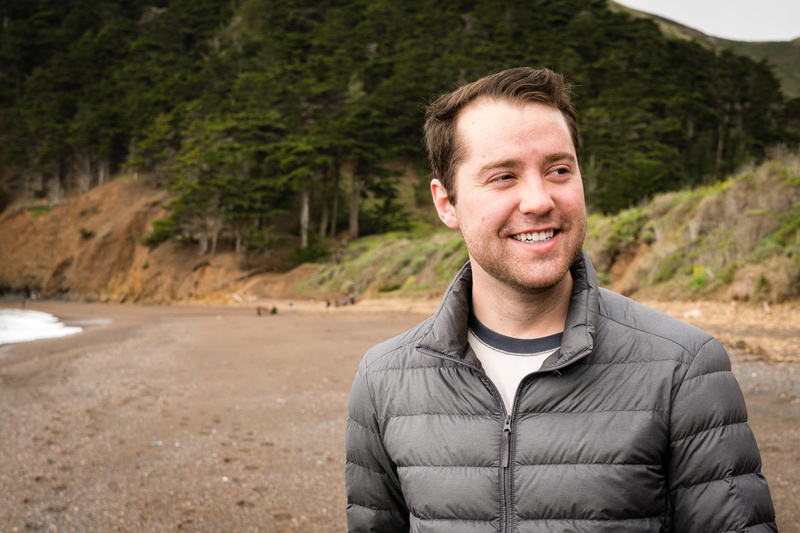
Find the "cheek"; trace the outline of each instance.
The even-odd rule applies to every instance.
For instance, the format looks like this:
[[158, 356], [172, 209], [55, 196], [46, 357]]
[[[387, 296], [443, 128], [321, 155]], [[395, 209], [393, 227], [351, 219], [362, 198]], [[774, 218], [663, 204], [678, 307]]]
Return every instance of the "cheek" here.
[[504, 220], [514, 211], [515, 205], [513, 199], [507, 196], [500, 194], [485, 194], [480, 196], [472, 198], [462, 206], [461, 215], [473, 221], [487, 223], [496, 222]]
[[586, 209], [585, 206], [585, 199], [582, 186], [577, 186], [573, 189], [568, 191], [564, 191], [564, 194], [559, 195], [556, 201], [558, 205], [560, 205], [563, 212], [575, 215], [581, 215], [585, 216]]

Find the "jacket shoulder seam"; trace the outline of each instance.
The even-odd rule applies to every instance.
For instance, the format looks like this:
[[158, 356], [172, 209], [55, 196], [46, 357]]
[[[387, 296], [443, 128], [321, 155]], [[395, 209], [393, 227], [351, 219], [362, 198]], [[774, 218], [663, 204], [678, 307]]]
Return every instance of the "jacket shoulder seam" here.
[[605, 319], [621, 326], [644, 334], [662, 339], [680, 347], [685, 352], [693, 356], [700, 352], [704, 346], [715, 339], [711, 336], [694, 352], [673, 338], [667, 337], [663, 335], [634, 326], [630, 324], [624, 323], [601, 312], [597, 313]]
[[[769, 520], [765, 521], [752, 524], [747, 524], [745, 527], [751, 528], [757, 526], [768, 524], [775, 524], [775, 520]], [[708, 532], [700, 532], [703, 533], [739, 533], [742, 529], [735, 529], [733, 530], [728, 530], [717, 532], [709, 530]]]
[[378, 471], [368, 467], [362, 464], [355, 462], [351, 460], [347, 460], [346, 463], [353, 466], [360, 468], [369, 472], [376, 475], [388, 477], [390, 475], [386, 472]]
[[696, 375], [685, 379], [683, 382], [685, 383], [698, 378], [703, 377], [704, 377], [716, 374], [727, 373], [731, 373], [731, 371], [726, 369], [722, 369], [718, 370], [714, 370], [710, 372], [705, 373]]
[[[390, 356], [400, 351], [409, 349], [409, 346], [415, 346], [418, 342], [420, 336], [417, 336], [412, 339], [402, 344], [394, 346], [381, 353], [382, 352], [367, 352], [364, 360], [367, 370], [371, 373], [379, 372], [385, 369], [381, 369], [377, 371], [371, 368], [375, 363], [388, 356]], [[369, 355], [374, 354], [372, 358]]]
[[710, 427], [702, 429], [681, 437], [675, 440], [670, 442], [670, 445], [675, 445], [685, 440], [717, 429], [736, 426], [744, 425], [748, 425], [747, 420], [742, 421], [727, 423], [720, 424]]
[[357, 507], [365, 509], [369, 509], [371, 511], [387, 513], [396, 514], [403, 514], [398, 511], [394, 509], [388, 509], [373, 507], [352, 502], [349, 502], [348, 505], [352, 507]]
[[380, 435], [368, 427], [353, 418], [348, 416], [348, 420], [363, 429], [375, 436], [380, 437]]
[[697, 482], [672, 488], [671, 492], [677, 493], [697, 486], [706, 485], [723, 481], [730, 479], [749, 476], [758, 475], [761, 471], [756, 471], [752, 472], [747, 472], [739, 474], [733, 474], [724, 476], [724, 477], [701, 481]]

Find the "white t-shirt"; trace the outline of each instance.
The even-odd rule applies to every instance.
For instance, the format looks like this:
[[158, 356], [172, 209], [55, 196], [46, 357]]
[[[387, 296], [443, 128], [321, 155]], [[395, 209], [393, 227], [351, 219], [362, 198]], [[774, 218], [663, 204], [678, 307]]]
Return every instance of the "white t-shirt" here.
[[518, 339], [502, 335], [491, 330], [479, 322], [471, 312], [469, 321], [468, 342], [490, 379], [498, 389], [505, 405], [507, 413], [511, 413], [519, 384], [528, 375], [539, 370], [548, 357], [561, 347], [562, 333], [538, 339]]

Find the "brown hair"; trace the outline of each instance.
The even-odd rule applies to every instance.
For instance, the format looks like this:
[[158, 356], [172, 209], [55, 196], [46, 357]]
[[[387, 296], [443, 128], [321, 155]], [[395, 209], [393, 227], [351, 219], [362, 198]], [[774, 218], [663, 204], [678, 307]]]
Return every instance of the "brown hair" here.
[[424, 130], [432, 177], [439, 180], [446, 190], [451, 203], [455, 204], [455, 171], [463, 156], [463, 147], [457, 137], [456, 125], [460, 112], [469, 105], [480, 98], [486, 98], [520, 104], [533, 103], [543, 103], [557, 108], [562, 112], [570, 132], [579, 162], [582, 145], [576, 113], [570, 98], [570, 87], [564, 80], [562, 75], [548, 69], [534, 69], [526, 67], [520, 67], [505, 70], [480, 79], [441, 96], [427, 108]]

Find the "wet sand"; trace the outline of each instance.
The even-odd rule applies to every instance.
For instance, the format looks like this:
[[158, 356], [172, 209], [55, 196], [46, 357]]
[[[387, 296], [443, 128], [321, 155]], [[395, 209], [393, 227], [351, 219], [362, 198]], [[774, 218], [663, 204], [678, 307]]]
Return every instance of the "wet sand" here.
[[[112, 318], [113, 322], [72, 337], [0, 347], [0, 514], [0, 531], [102, 532], [107, 531], [182, 531], [345, 532], [344, 431], [349, 388], [363, 351], [419, 322], [435, 304], [357, 305], [353, 308], [325, 309], [324, 304], [296, 302], [290, 314], [287, 302], [277, 302], [278, 314], [257, 316], [256, 307], [140, 306], [36, 302], [27, 306], [65, 318]], [[777, 507], [781, 532], [800, 531], [800, 393], [797, 389], [796, 363], [772, 363], [731, 355], [748, 401], [751, 423], [762, 449], [765, 470]]]

